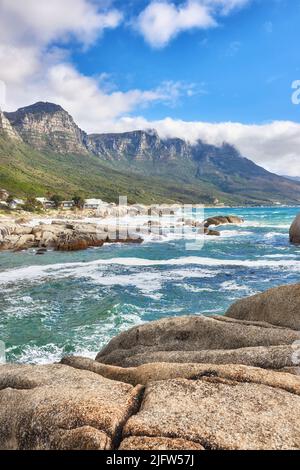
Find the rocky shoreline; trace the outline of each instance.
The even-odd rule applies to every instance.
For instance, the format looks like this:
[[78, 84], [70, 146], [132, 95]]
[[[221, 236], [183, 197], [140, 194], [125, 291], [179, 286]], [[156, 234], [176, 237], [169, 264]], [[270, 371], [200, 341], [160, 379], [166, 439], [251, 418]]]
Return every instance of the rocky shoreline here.
[[[49, 249], [59, 251], [73, 251], [82, 250], [92, 247], [100, 247], [107, 243], [142, 243], [145, 236], [151, 234], [159, 236], [166, 228], [165, 224], [170, 220], [164, 221], [161, 217], [170, 214], [174, 215], [175, 208], [159, 208], [155, 210], [151, 209], [149, 220], [134, 230], [122, 221], [122, 217], [128, 215], [132, 217], [148, 214], [148, 208], [124, 208], [120, 207], [106, 212], [101, 216], [97, 215], [99, 223], [89, 222], [75, 218], [71, 219], [51, 219], [33, 224], [34, 220], [26, 219], [0, 219], [0, 251], [8, 250], [19, 251], [33, 248], [37, 250], [37, 254], [42, 254]], [[211, 229], [212, 226], [243, 223], [242, 218], [235, 216], [217, 216], [200, 222], [193, 219], [175, 219], [174, 225], [171, 229], [180, 229], [188, 227], [204, 235], [221, 236], [220, 232]], [[110, 222], [112, 217], [116, 219], [114, 223]]]
[[163, 450], [187, 450], [300, 449], [300, 283], [273, 289], [237, 302], [231, 306], [224, 317], [189, 316], [163, 319], [133, 328], [112, 339], [94, 360], [80, 357], [66, 357], [58, 364], [39, 366], [6, 364], [0, 367], [0, 448], [4, 449]]

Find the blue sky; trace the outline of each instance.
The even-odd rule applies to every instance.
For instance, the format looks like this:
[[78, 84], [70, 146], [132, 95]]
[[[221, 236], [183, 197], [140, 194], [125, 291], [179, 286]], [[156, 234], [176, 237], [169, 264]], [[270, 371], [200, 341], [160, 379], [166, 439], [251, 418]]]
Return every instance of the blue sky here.
[[142, 128], [155, 128], [162, 137], [176, 136], [195, 142], [198, 138], [218, 146], [226, 140], [236, 146], [243, 155], [274, 172], [300, 176], [300, 106], [292, 103], [292, 83], [300, 78], [300, 60], [298, 50], [300, 35], [300, 0], [50, 0], [0, 0], [0, 106], [9, 111], [40, 101], [48, 101], [60, 104], [72, 115], [80, 127], [88, 132], [119, 132]]
[[[74, 56], [74, 61], [84, 74], [92, 75], [104, 71], [110, 75], [110, 83], [124, 91], [134, 88], [147, 89], [157, 88], [162, 81], [178, 81], [194, 85], [194, 93], [192, 97], [182, 96], [174, 106], [157, 103], [144, 110], [143, 115], [148, 119], [162, 119], [167, 115], [177, 119], [218, 121], [231, 120], [246, 123], [258, 123], [274, 120], [289, 119], [299, 121], [300, 109], [291, 104], [291, 83], [300, 76], [299, 50], [297, 46], [300, 42], [300, 3], [296, 0], [259, 0], [251, 2], [248, 6], [221, 20], [219, 26], [205, 31], [196, 28], [181, 33], [164, 47], [157, 49], [151, 48], [136, 31], [125, 24], [115, 30], [109, 31], [85, 55], [78, 51]], [[129, 10], [131, 18], [136, 16], [147, 3], [143, 0], [135, 0]]]

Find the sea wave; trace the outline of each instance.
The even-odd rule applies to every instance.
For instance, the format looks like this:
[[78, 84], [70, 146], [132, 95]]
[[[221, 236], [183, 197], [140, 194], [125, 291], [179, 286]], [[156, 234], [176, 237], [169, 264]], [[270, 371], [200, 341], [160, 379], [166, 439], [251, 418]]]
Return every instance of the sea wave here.
[[[82, 277], [89, 276], [87, 277], [99, 276], [99, 268], [112, 265], [127, 267], [150, 267], [173, 266], [189, 266], [220, 267], [225, 266], [252, 268], [286, 268], [292, 271], [300, 271], [300, 260], [290, 259], [278, 259], [274, 260], [264, 258], [252, 260], [246, 259], [222, 259], [192, 256], [186, 256], [186, 257], [158, 260], [132, 257], [128, 258], [121, 258], [101, 259], [86, 263], [82, 262], [75, 263], [55, 264], [43, 266], [33, 266], [2, 271], [0, 274], [0, 284], [3, 285], [20, 281], [29, 281], [37, 280], [41, 278], [56, 278], [77, 276]], [[141, 272], [136, 275], [140, 276]], [[205, 275], [204, 271], [201, 275]], [[106, 282], [105, 278], [102, 282]], [[111, 280], [106, 281], [111, 283]]]

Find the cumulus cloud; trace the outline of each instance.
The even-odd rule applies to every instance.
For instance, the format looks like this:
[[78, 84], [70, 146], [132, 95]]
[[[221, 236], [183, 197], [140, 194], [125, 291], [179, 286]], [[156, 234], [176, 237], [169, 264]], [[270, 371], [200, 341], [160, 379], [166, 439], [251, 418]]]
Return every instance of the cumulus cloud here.
[[115, 28], [121, 22], [122, 14], [116, 9], [101, 8], [101, 1], [97, 3], [89, 0], [21, 0], [0, 0], [0, 43], [7, 42], [12, 45], [17, 45], [21, 43], [24, 45], [35, 43], [47, 45], [53, 41], [66, 41], [71, 38], [76, 39], [85, 45], [90, 45], [106, 28]]
[[152, 103], [157, 101], [169, 104], [173, 104], [182, 94], [187, 94], [194, 88], [178, 82], [165, 82], [153, 90], [145, 90], [133, 89], [126, 92], [115, 91], [109, 92], [102, 90], [100, 86], [102, 77], [96, 78], [84, 76], [80, 73], [68, 62], [55, 64], [47, 69], [47, 75], [39, 76], [24, 89], [17, 86], [10, 87], [7, 92], [7, 110], [13, 110], [19, 107], [33, 102], [31, 97], [34, 97], [34, 101], [46, 101], [58, 103], [72, 115], [81, 128], [90, 133], [97, 132], [104, 132], [112, 123], [125, 114], [129, 113], [138, 106], [140, 108], [145, 107]]
[[96, 41], [105, 29], [118, 27], [122, 19], [122, 14], [114, 8], [109, 0], [50, 0], [22, 0], [0, 0], [0, 79], [6, 86], [6, 97], [5, 110], [10, 111], [37, 101], [49, 101], [58, 103], [71, 113], [82, 127], [90, 132], [101, 130], [106, 120], [110, 121], [133, 111], [136, 106], [143, 107], [157, 101], [173, 105], [182, 94], [191, 96], [194, 92], [193, 86], [177, 82], [167, 81], [152, 90], [109, 91], [109, 87], [103, 85], [103, 74], [98, 77], [88, 77], [79, 72], [72, 63], [68, 48], [70, 41], [74, 41], [86, 48]]
[[[90, 45], [108, 28], [116, 28], [122, 20], [122, 14], [114, 8], [101, 7], [102, 1], [96, 3], [90, 0], [38, 0], [22, 0], [0, 0], [0, 77], [8, 86], [12, 83], [26, 86], [25, 80], [30, 80], [39, 73], [47, 71], [47, 67], [62, 59], [66, 54], [62, 47], [72, 40], [86, 48]], [[60, 44], [60, 49], [54, 46]]]
[[136, 28], [143, 36], [146, 42], [155, 48], [161, 48], [165, 46], [175, 37], [181, 32], [193, 29], [206, 29], [218, 26], [217, 20], [219, 16], [225, 16], [231, 13], [235, 9], [243, 7], [252, 0], [188, 0], [184, 3], [177, 5], [167, 0], [153, 0], [140, 14], [136, 22]]
[[198, 122], [190, 122], [168, 118], [157, 121], [148, 121], [141, 117], [133, 118], [127, 117], [107, 125], [107, 131], [121, 132], [138, 129], [147, 129], [151, 128], [156, 129], [159, 134], [162, 138], [177, 137], [187, 140], [194, 144], [199, 138], [207, 143], [219, 146], [225, 141], [235, 146], [243, 156], [252, 160], [270, 171], [280, 174], [294, 176], [300, 176], [300, 124], [288, 121], [275, 121], [267, 124], [255, 125], [249, 125], [231, 122], [218, 123]]

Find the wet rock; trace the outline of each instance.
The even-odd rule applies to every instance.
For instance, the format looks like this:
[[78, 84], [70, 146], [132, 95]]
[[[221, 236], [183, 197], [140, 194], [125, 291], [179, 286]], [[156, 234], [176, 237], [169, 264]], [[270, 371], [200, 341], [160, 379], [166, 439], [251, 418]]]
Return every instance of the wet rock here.
[[238, 216], [228, 215], [230, 216], [217, 216], [211, 217], [205, 220], [203, 224], [207, 227], [209, 227], [212, 225], [217, 226], [221, 225], [234, 224], [242, 224], [245, 220]]

